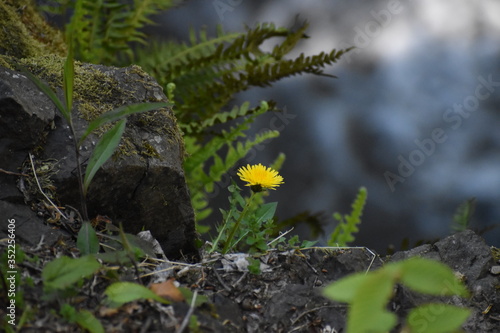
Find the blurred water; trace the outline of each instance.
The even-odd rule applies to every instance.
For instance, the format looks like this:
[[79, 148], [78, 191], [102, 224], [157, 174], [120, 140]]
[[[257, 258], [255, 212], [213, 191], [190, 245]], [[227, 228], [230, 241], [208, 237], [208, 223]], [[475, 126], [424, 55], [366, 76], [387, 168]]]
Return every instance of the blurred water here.
[[[459, 203], [471, 197], [477, 197], [478, 204], [473, 227], [482, 228], [500, 223], [500, 51], [500, 3], [496, 1], [307, 1], [227, 1], [191, 1], [181, 8], [169, 12], [160, 18], [164, 37], [186, 38], [187, 27], [222, 24], [227, 31], [242, 30], [243, 23], [253, 27], [255, 22], [271, 21], [286, 26], [293, 24], [296, 14], [310, 22], [309, 39], [303, 42], [299, 51], [307, 55], [353, 45], [359, 47], [327, 72], [337, 75], [337, 80], [307, 76], [289, 79], [270, 89], [257, 89], [241, 96], [242, 100], [276, 99], [294, 117], [281, 131], [281, 137], [268, 144], [255, 161], [269, 163], [281, 150], [288, 155], [282, 171], [286, 184], [271, 196], [280, 202], [278, 215], [283, 219], [304, 210], [323, 211], [330, 215], [335, 211], [347, 212], [359, 186], [367, 186], [369, 195], [368, 204], [357, 244], [371, 247], [383, 252], [388, 244], [398, 245], [405, 236], [413, 241], [440, 237], [449, 233], [451, 217]], [[484, 235], [491, 245], [500, 246], [500, 233], [498, 228]], [[261, 118], [255, 128], [269, 127], [270, 116]], [[410, 164], [414, 170], [403, 177], [398, 169], [405, 171], [402, 163]], [[387, 173], [401, 177], [390, 185], [387, 180]]]

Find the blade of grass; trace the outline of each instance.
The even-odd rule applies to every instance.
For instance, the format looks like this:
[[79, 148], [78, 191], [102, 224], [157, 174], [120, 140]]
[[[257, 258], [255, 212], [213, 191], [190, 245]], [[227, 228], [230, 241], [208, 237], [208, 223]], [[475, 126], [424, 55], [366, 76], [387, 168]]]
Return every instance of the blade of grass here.
[[91, 254], [95, 254], [99, 252], [99, 242], [95, 231], [89, 222], [84, 222], [78, 234], [77, 241], [77, 246], [80, 251], [83, 255]]
[[87, 136], [93, 131], [104, 124], [119, 120], [131, 114], [145, 112], [157, 109], [164, 107], [172, 106], [173, 103], [163, 103], [144, 103], [127, 105], [119, 107], [111, 111], [105, 113], [100, 116], [91, 122], [90, 123], [80, 139], [79, 144], [80, 146]]
[[83, 185], [84, 189], [84, 195], [86, 195], [89, 186], [91, 181], [100, 167], [111, 157], [118, 145], [125, 129], [126, 123], [126, 119], [122, 119], [115, 124], [113, 128], [108, 131], [104, 133], [100, 140], [97, 144], [90, 158], [89, 162], [87, 166]]
[[54, 104], [61, 113], [68, 123], [70, 122], [69, 113], [66, 109], [64, 105], [53, 90], [45, 83], [31, 73], [25, 68], [20, 68], [23, 72], [44, 94], [49, 97]]
[[67, 119], [71, 119], [71, 114], [73, 99], [74, 72], [74, 66], [73, 51], [71, 45], [70, 45], [68, 54], [65, 62], [64, 69], [63, 82], [63, 86], [66, 104], [66, 108], [65, 110], [69, 113], [65, 116]]

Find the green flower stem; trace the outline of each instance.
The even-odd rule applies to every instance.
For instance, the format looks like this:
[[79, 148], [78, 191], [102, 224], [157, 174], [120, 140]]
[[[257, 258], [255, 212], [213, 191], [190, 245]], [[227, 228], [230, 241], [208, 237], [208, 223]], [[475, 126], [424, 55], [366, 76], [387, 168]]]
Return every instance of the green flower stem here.
[[79, 189], [81, 202], [81, 209], [83, 221], [90, 221], [89, 219], [86, 201], [86, 195], [83, 184], [83, 174], [80, 161], [80, 154], [79, 149], [80, 145], [78, 143], [75, 130], [73, 125], [71, 119], [70, 120], [69, 126], [72, 134], [76, 158], [78, 182]]
[[231, 230], [228, 237], [227, 236], [226, 242], [223, 249], [222, 250], [222, 254], [225, 254], [230, 250], [232, 241], [233, 238], [243, 218], [246, 214], [255, 195], [255, 192], [252, 191], [250, 198], [247, 201], [244, 208], [235, 224]]

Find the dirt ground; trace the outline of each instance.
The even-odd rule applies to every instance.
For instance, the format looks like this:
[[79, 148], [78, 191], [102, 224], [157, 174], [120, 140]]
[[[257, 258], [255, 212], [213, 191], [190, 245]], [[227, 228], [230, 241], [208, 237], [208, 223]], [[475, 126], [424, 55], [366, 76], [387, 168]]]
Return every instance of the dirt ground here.
[[[79, 326], [62, 318], [60, 310], [63, 303], [69, 303], [77, 309], [87, 309], [100, 320], [106, 332], [333, 332], [344, 332], [347, 305], [328, 300], [322, 296], [322, 290], [327, 284], [351, 273], [377, 269], [392, 258], [398, 260], [415, 255], [430, 257], [446, 262], [457, 258], [458, 262], [451, 267], [466, 276], [466, 282], [473, 295], [469, 300], [448, 300], [447, 302], [470, 307], [473, 313], [463, 328], [465, 332], [499, 332], [500, 322], [500, 309], [499, 276], [490, 273], [491, 267], [497, 267], [492, 255], [492, 251], [479, 236], [468, 230], [433, 244], [429, 244], [389, 257], [382, 258], [365, 248], [339, 249], [328, 248], [292, 249], [284, 251], [272, 251], [254, 258], [260, 261], [260, 275], [248, 272], [247, 254], [239, 254], [203, 256], [202, 261], [193, 263], [158, 260], [146, 260], [138, 264], [140, 282], [146, 286], [167, 281], [173, 282], [168, 287], [170, 298], [177, 300], [168, 306], [149, 300], [133, 301], [114, 309], [106, 305], [104, 291], [112, 281], [138, 281], [136, 269], [131, 265], [108, 265], [92, 278], [79, 285], [71, 296], [47, 299], [42, 287], [41, 270], [45, 263], [61, 255], [76, 256], [78, 252], [70, 240], [60, 240], [57, 244], [25, 248], [26, 256], [38, 260], [25, 260], [18, 265], [22, 279], [20, 285], [24, 295], [25, 322], [19, 332], [84, 332]], [[408, 309], [419, 303], [418, 297], [398, 286], [388, 307], [398, 315], [400, 322], [393, 332], [401, 332]], [[189, 296], [179, 296], [176, 285], [190, 291]], [[468, 254], [461, 254], [455, 246], [463, 247]]]

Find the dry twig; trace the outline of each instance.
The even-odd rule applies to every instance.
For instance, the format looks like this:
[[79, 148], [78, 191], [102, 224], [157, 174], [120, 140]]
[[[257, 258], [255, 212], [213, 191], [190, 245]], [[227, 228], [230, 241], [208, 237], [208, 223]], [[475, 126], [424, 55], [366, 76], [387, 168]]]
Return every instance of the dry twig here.
[[22, 173], [18, 173], [5, 170], [1, 168], [0, 167], [0, 172], [10, 175], [21, 176], [27, 177], [29, 175]]
[[197, 290], [196, 289], [193, 293], [193, 296], [191, 302], [190, 307], [183, 320], [180, 327], [176, 330], [176, 333], [182, 333], [187, 326], [189, 322], [189, 320], [191, 316], [194, 311], [197, 295]]
[[43, 191], [43, 190], [40, 184], [37, 176], [36, 171], [33, 160], [33, 157], [31, 153], [29, 153], [30, 162], [32, 167], [34, 177], [38, 186], [39, 190], [41, 193], [45, 198], [55, 209], [64, 219], [68, 220], [68, 218], [51, 200]]

